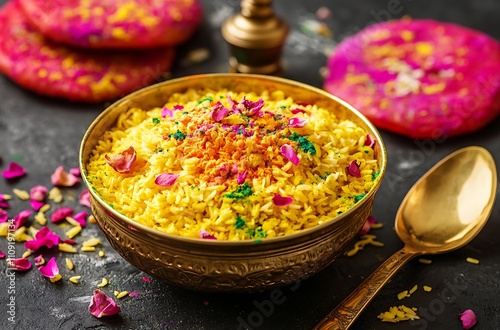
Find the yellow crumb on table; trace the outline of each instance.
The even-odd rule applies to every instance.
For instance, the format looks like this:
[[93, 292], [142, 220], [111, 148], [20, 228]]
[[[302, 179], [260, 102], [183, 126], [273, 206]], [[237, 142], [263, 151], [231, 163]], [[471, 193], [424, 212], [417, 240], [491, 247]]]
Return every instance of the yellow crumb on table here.
[[477, 264], [475, 265], [479, 264], [479, 260], [471, 257], [467, 257], [466, 261], [469, 263], [473, 264]]

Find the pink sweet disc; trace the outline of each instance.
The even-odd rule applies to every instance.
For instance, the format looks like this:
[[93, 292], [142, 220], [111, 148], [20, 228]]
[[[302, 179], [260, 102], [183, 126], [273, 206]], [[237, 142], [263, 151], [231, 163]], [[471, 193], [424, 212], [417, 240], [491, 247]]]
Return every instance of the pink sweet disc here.
[[153, 82], [170, 69], [175, 54], [172, 49], [162, 49], [146, 51], [97, 51], [77, 49], [55, 43], [47, 40], [28, 22], [20, 8], [17, 0], [12, 0], [0, 9], [0, 71], [21, 86], [43, 95], [65, 98], [73, 101], [90, 102], [98, 102], [114, 99], [141, 88]]
[[414, 138], [428, 138], [447, 137], [476, 131], [494, 119], [500, 112], [500, 42], [480, 32], [454, 24], [425, 20], [402, 19], [382, 23], [368, 27], [341, 42], [327, 62], [329, 73], [324, 82], [324, 89], [353, 105], [378, 127]]
[[45, 36], [55, 41], [86, 48], [103, 49], [139, 49], [170, 46], [174, 46], [184, 42], [190, 38], [200, 24], [202, 17], [202, 7], [198, 0], [20, 0], [20, 4], [31, 23]]

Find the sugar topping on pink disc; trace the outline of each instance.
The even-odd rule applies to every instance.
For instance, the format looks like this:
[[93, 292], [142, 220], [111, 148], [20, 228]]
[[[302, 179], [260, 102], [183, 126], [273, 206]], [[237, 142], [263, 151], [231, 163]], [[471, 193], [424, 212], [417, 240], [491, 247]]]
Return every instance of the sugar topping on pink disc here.
[[429, 138], [458, 135], [478, 130], [496, 117], [500, 112], [500, 43], [486, 34], [459, 25], [428, 20], [401, 19], [382, 23], [368, 27], [341, 42], [328, 61], [329, 73], [323, 85], [326, 90], [350, 103], [370, 119], [377, 127], [415, 138]]
[[0, 71], [17, 83], [22, 86], [43, 95], [64, 98], [75, 101], [90, 102], [98, 102], [118, 98], [153, 82], [169, 70], [173, 61], [174, 53], [171, 48], [146, 51], [108, 51], [86, 50], [64, 46], [47, 40], [28, 22], [20, 8], [17, 0], [12, 0], [0, 9], [0, 40]]
[[19, 0], [22, 7], [27, 17], [34, 26], [46, 36], [56, 41], [87, 48], [110, 49], [139, 49], [170, 46], [175, 46], [188, 40], [201, 23], [203, 11], [200, 2], [195, 0], [65, 0]]

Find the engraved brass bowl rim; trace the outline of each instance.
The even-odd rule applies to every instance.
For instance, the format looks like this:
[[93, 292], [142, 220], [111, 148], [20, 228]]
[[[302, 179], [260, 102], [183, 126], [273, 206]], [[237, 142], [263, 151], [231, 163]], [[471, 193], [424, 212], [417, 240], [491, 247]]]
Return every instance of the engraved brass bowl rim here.
[[[370, 121], [350, 105], [325, 91], [305, 84], [282, 78], [251, 74], [203, 74], [174, 79], [150, 86], [122, 98], [103, 111], [92, 123], [85, 134], [80, 147], [79, 162], [83, 180], [90, 193], [91, 209], [103, 234], [110, 244], [120, 255], [134, 266], [151, 275], [187, 289], [223, 292], [251, 292], [267, 290], [307, 278], [328, 266], [343, 252], [361, 228], [372, 211], [375, 195], [382, 182], [386, 169], [387, 156], [383, 141], [378, 131]], [[88, 180], [85, 166], [92, 150], [104, 132], [113, 127], [119, 114], [133, 107], [150, 108], [163, 106], [172, 93], [185, 91], [189, 88], [208, 88], [215, 90], [225, 88], [238, 92], [257, 92], [280, 90], [293, 97], [296, 102], [303, 102], [333, 109], [338, 118], [352, 120], [374, 136], [377, 142], [374, 148], [380, 171], [379, 178], [364, 198], [348, 211], [323, 224], [288, 235], [260, 240], [232, 241], [215, 241], [171, 235], [140, 224], [117, 212], [96, 193]]]

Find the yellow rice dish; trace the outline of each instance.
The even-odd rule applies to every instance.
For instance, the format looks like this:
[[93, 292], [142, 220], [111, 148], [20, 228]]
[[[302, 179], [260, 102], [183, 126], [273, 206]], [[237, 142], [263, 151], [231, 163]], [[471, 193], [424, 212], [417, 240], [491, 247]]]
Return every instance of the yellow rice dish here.
[[371, 135], [351, 121], [338, 119], [329, 111], [310, 104], [296, 104], [292, 98], [279, 91], [256, 94], [237, 94], [230, 91], [190, 90], [182, 94], [173, 94], [164, 108], [146, 109], [132, 108], [120, 115], [114, 129], [105, 133], [93, 152], [87, 167], [87, 178], [96, 193], [115, 210], [139, 223], [170, 234], [194, 238], [225, 240], [260, 239], [287, 235], [328, 221], [352, 208], [377, 183], [379, 171], [373, 148], [376, 142]]

